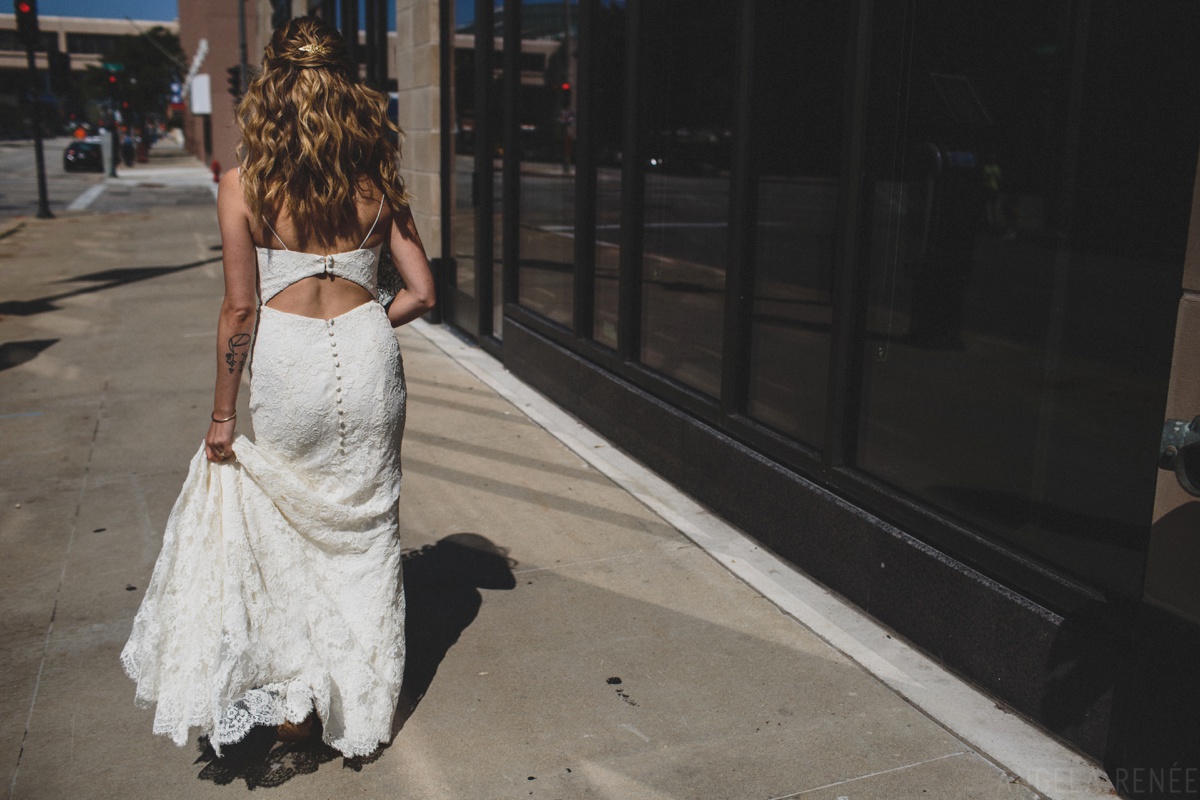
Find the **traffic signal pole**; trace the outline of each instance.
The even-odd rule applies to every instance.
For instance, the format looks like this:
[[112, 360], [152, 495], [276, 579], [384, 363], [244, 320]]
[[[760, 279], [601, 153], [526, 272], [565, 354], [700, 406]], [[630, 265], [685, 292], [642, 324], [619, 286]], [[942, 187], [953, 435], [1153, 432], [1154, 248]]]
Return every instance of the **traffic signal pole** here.
[[247, 39], [246, 34], [245, 7], [245, 0], [238, 0], [239, 46], [239, 89], [238, 98], [243, 97], [248, 87]]
[[30, 88], [31, 120], [34, 136], [36, 169], [39, 199], [37, 218], [42, 219], [52, 218], [48, 203], [41, 125], [41, 87], [39, 83], [35, 55], [39, 36], [37, 10], [37, 0], [14, 0], [14, 13], [16, 20], [18, 37], [26, 48]]
[[41, 126], [41, 94], [36, 66], [34, 50], [31, 46], [27, 51], [27, 57], [30, 79], [31, 114], [34, 133], [35, 157], [38, 192], [38, 209], [35, 217], [41, 219], [50, 219], [54, 216], [49, 209]]

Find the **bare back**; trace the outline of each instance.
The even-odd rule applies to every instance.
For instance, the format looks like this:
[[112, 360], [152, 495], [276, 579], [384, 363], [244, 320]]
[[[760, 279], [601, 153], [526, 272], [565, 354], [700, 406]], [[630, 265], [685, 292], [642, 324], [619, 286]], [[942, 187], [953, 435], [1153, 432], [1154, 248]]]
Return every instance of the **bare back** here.
[[[257, 226], [251, 225], [251, 234], [255, 246], [270, 249], [283, 249], [320, 255], [335, 255], [362, 249], [372, 249], [386, 244], [392, 221], [391, 209], [377, 190], [361, 194], [357, 200], [357, 224], [354, 229], [339, 230], [331, 243], [320, 246], [299, 239], [299, 233], [285, 211], [272, 226], [261, 220]], [[295, 282], [268, 300], [265, 305], [278, 311], [321, 319], [331, 319], [373, 299], [367, 289], [351, 281], [332, 275], [314, 275]]]

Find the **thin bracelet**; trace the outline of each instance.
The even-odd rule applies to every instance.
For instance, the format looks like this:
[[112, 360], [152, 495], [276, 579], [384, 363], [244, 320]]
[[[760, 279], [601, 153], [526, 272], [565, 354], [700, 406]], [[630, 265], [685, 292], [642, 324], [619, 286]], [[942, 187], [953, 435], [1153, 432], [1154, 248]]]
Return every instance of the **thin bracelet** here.
[[236, 411], [228, 417], [221, 419], [215, 418], [215, 410], [210, 416], [213, 422], [218, 423], [222, 423], [230, 421], [235, 419], [237, 415]]

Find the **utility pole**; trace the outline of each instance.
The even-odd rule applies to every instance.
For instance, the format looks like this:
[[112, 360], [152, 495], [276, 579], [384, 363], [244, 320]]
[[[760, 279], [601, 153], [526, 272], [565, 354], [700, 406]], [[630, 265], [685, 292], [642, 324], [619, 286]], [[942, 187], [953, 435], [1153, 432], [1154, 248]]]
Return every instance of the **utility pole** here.
[[53, 218], [48, 203], [41, 125], [41, 90], [35, 58], [35, 50], [38, 43], [39, 33], [36, 0], [14, 0], [14, 7], [19, 37], [26, 49], [30, 88], [31, 118], [34, 136], [36, 170], [38, 189], [38, 209], [35, 217], [41, 219]]

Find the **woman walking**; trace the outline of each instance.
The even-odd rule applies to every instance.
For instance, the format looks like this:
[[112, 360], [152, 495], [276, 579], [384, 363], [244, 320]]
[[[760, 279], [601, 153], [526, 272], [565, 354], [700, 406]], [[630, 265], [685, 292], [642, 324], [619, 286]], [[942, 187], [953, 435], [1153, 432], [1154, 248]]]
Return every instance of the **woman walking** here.
[[[215, 750], [243, 738], [255, 725], [280, 726], [281, 738], [303, 737], [319, 717], [323, 740], [347, 756], [368, 755], [388, 741], [404, 665], [404, 618], [397, 508], [406, 393], [398, 345], [393, 330], [433, 307], [432, 278], [398, 173], [399, 131], [386, 117], [384, 96], [360, 84], [338, 31], [319, 19], [298, 17], [276, 32], [265, 52], [261, 70], [239, 108], [241, 168], [221, 178], [218, 205], [226, 289], [218, 323], [217, 377], [210, 426], [167, 524], [163, 546], [122, 658], [141, 705], [157, 704], [153, 730], [184, 745], [191, 727], [201, 728]], [[236, 400], [243, 371], [249, 369], [254, 442], [236, 433]], [[382, 249], [389, 251], [403, 284], [385, 309], [378, 269]]]

